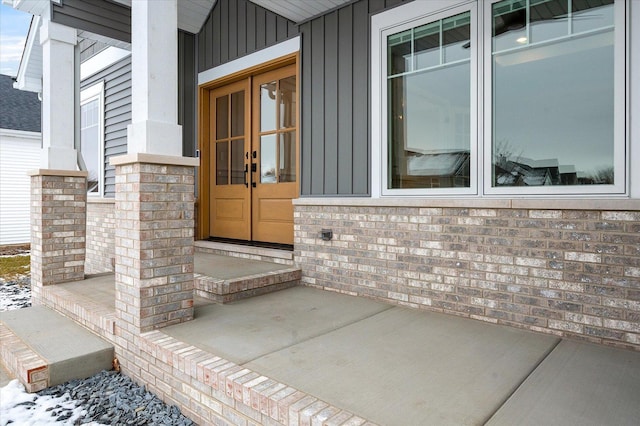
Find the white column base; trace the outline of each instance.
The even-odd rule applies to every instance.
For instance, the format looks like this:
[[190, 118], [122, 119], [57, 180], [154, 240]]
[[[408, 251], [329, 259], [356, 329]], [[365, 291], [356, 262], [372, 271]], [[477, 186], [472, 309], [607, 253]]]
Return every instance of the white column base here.
[[130, 154], [135, 153], [157, 154], [171, 156], [182, 157], [182, 126], [176, 124], [145, 120], [147, 121], [135, 122], [127, 126], [128, 146], [128, 151]]
[[70, 170], [74, 171], [78, 169], [77, 160], [77, 150], [75, 149], [66, 147], [50, 146], [50, 147], [41, 149], [41, 159], [40, 164], [42, 169]]

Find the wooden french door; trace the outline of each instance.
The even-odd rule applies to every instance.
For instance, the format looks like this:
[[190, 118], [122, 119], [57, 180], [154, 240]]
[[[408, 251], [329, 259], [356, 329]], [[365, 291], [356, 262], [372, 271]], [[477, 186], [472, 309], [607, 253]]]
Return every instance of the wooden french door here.
[[296, 65], [289, 65], [211, 90], [209, 94], [210, 125], [209, 167], [209, 227], [211, 236], [232, 239], [285, 244], [293, 244], [293, 214], [292, 199], [298, 195], [298, 111]]

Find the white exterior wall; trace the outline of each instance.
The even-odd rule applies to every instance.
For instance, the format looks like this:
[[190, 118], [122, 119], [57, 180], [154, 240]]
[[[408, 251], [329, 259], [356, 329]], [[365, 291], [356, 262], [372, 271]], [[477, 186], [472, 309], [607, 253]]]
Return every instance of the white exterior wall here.
[[30, 178], [27, 174], [27, 171], [39, 168], [39, 164], [41, 144], [41, 134], [36, 132], [28, 132], [4, 129], [0, 129], [0, 245], [29, 243], [30, 239]]

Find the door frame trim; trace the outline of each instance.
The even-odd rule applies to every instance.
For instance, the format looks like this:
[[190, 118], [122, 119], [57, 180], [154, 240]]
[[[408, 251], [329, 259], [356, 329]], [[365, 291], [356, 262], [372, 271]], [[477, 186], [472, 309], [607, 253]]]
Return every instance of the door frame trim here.
[[201, 86], [210, 84], [228, 76], [236, 74], [272, 61], [282, 57], [294, 54], [300, 51], [301, 36], [297, 36], [290, 39], [234, 60], [199, 73], [198, 76], [198, 85]]
[[[215, 80], [199, 85], [198, 90], [198, 129], [197, 148], [200, 153], [200, 166], [198, 170], [198, 192], [196, 200], [196, 212], [197, 216], [195, 238], [199, 240], [206, 239], [210, 236], [209, 215], [210, 198], [209, 193], [209, 178], [211, 171], [209, 158], [210, 154], [208, 140], [211, 128], [210, 123], [210, 92], [217, 88], [249, 77], [289, 65], [295, 64], [296, 68], [298, 91], [298, 96], [301, 97], [300, 88], [300, 51], [293, 52], [230, 74], [222, 76]], [[299, 124], [301, 110], [299, 105], [297, 113]], [[298, 168], [300, 162], [298, 157]]]

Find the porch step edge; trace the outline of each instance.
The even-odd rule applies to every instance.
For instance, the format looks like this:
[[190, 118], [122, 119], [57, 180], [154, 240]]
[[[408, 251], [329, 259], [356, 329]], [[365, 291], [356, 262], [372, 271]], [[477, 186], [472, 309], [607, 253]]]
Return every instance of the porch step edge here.
[[289, 268], [280, 270], [236, 278], [226, 279], [221, 279], [208, 276], [201, 274], [194, 274], [194, 293], [201, 297], [220, 303], [225, 303], [249, 297], [257, 296], [292, 287], [300, 283], [301, 275], [301, 270], [297, 268]]
[[35, 306], [18, 310], [2, 312], [0, 316], [0, 355], [4, 366], [24, 385], [27, 392], [36, 392], [45, 388], [66, 382], [70, 380], [86, 378], [103, 370], [111, 369], [115, 350], [113, 345], [59, 313], [44, 306]]

